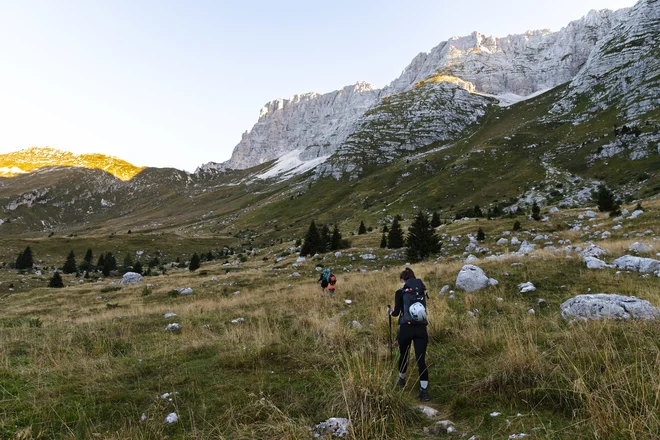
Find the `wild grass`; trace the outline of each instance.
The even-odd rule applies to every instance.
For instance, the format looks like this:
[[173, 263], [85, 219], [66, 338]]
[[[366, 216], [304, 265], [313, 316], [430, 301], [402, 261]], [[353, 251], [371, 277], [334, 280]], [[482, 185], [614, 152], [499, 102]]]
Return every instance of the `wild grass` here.
[[[258, 258], [227, 274], [219, 263], [203, 265], [208, 274], [202, 277], [178, 269], [156, 279], [149, 295], [142, 295], [143, 284], [110, 291], [107, 283], [87, 283], [59, 289], [39, 288], [3, 297], [0, 318], [0, 438], [203, 439], [310, 438], [309, 428], [330, 417], [347, 417], [351, 422], [350, 438], [428, 438], [423, 428], [431, 424], [414, 410], [418, 384], [416, 366], [410, 365], [408, 386], [401, 392], [396, 386], [396, 369], [390, 362], [386, 305], [392, 303], [402, 266], [385, 267], [379, 253], [379, 272], [338, 272], [339, 284], [336, 297], [321, 298], [313, 259], [300, 266], [301, 278], [286, 277], [295, 256], [282, 263], [287, 269], [275, 272]], [[526, 258], [510, 254], [501, 259], [477, 263], [501, 284], [479, 292], [438, 295], [443, 284], [453, 285], [462, 263], [451, 258], [412, 266], [429, 287], [430, 339], [428, 359], [432, 405], [457, 424], [459, 432], [484, 438], [504, 438], [521, 431], [541, 438], [654, 439], [660, 430], [660, 330], [656, 323], [608, 321], [570, 324], [561, 319], [559, 305], [568, 298], [588, 291], [634, 295], [660, 305], [657, 279], [613, 270], [588, 271], [576, 256], [541, 250]], [[611, 258], [622, 255], [632, 241], [650, 242], [648, 238], [615, 236], [598, 244], [611, 250]], [[479, 223], [488, 236], [486, 243], [491, 247], [510, 222], [504, 219]], [[628, 224], [620, 234], [657, 228], [652, 202], [645, 223]], [[476, 222], [461, 222], [442, 228], [452, 235], [472, 232]], [[195, 294], [168, 297], [168, 290], [191, 286]], [[531, 280], [538, 291], [522, 295], [516, 285]], [[579, 212], [564, 211], [552, 221], [568, 221]], [[173, 321], [183, 325], [180, 332], [165, 332], [164, 327]], [[175, 411], [181, 421], [166, 426], [164, 418]], [[586, 245], [587, 238], [570, 233], [573, 245]], [[597, 221], [610, 227], [614, 221], [603, 217]], [[538, 307], [537, 299], [544, 298], [549, 307]], [[324, 263], [340, 268], [349, 262]], [[246, 321], [234, 325], [231, 320], [241, 317]], [[502, 412], [502, 417], [490, 417], [492, 411]], [[178, 316], [166, 319], [162, 315], [172, 312]], [[179, 392], [164, 400], [161, 394]], [[538, 233], [543, 232], [543, 224], [535, 224]]]

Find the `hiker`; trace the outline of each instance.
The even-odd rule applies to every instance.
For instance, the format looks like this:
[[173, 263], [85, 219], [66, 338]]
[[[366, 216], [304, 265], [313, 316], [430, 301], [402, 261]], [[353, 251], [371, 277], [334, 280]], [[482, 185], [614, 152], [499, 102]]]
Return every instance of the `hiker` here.
[[406, 268], [400, 275], [400, 280], [404, 285], [395, 293], [395, 307], [390, 316], [398, 317], [399, 329], [397, 340], [399, 344], [400, 354], [398, 369], [399, 375], [398, 386], [403, 389], [406, 383], [406, 372], [411, 348], [413, 345], [419, 372], [420, 386], [419, 400], [426, 401], [430, 400], [428, 392], [428, 372], [425, 361], [428, 340], [426, 312], [426, 288], [423, 282], [416, 278], [412, 269]]
[[329, 279], [331, 272], [330, 268], [326, 268], [328, 269], [323, 270], [320, 276], [319, 280], [317, 280], [317, 282], [321, 282], [322, 294], [321, 292], [322, 298], [325, 298], [329, 282]]
[[337, 279], [335, 275], [331, 272], [328, 278], [328, 289], [331, 296], [334, 296], [336, 288]]

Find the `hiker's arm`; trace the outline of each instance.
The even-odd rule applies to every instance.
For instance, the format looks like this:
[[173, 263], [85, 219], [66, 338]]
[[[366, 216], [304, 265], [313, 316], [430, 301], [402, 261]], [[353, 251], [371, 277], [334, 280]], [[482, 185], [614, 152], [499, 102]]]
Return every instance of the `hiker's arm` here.
[[399, 289], [396, 293], [395, 295], [394, 310], [391, 314], [393, 315], [391, 316], [397, 317], [401, 314], [403, 307], [403, 293], [401, 289]]

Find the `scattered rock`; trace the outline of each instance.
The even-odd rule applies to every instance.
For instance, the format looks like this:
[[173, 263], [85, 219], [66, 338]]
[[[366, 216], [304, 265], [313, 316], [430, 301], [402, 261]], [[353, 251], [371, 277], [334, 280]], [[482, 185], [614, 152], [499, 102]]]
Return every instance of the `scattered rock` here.
[[177, 323], [171, 323], [167, 325], [164, 330], [167, 331], [177, 331], [182, 329], [181, 325]]
[[654, 272], [660, 270], [660, 260], [656, 260], [649, 258], [644, 258], [626, 255], [613, 261], [613, 265], [622, 270], [627, 270], [644, 273]]
[[329, 434], [333, 437], [337, 437], [342, 438], [349, 434], [350, 424], [349, 420], [345, 418], [334, 418], [334, 417], [318, 424], [314, 428], [314, 434], [315, 438], [320, 438], [328, 434]]
[[509, 240], [505, 238], [501, 238], [497, 241], [497, 245], [505, 245], [509, 243]]
[[245, 319], [242, 317], [241, 317], [231, 320], [231, 323], [241, 323], [245, 322]]
[[416, 407], [419, 411], [423, 413], [423, 415], [427, 418], [432, 419], [438, 416], [439, 412], [435, 409], [431, 407], [424, 405], [420, 405]]
[[590, 210], [584, 213], [584, 216], [591, 218], [594, 218], [598, 216], [599, 215], [595, 212]]
[[631, 319], [655, 319], [660, 317], [660, 310], [647, 301], [635, 297], [612, 294], [588, 294], [584, 295], [579, 295], [566, 301], [561, 305], [562, 317], [567, 320], [572, 320], [621, 319], [626, 320]]
[[306, 258], [304, 257], [299, 257], [296, 259], [296, 263], [304, 263], [306, 260]]
[[167, 313], [163, 315], [163, 318], [167, 319], [172, 317], [176, 317], [178, 315], [174, 313]]
[[641, 253], [647, 252], [651, 252], [652, 251], [652, 247], [639, 242], [634, 242], [636, 243], [631, 244], [629, 248], [630, 251], [633, 251]]
[[446, 293], [450, 290], [450, 286], [448, 285], [444, 285], [439, 292], [440, 295], [444, 295]]
[[513, 434], [508, 437], [508, 440], [510, 440], [521, 439], [529, 436], [529, 434], [521, 433], [517, 433], [519, 434]]
[[448, 420], [443, 420], [438, 422], [430, 427], [424, 428], [425, 433], [437, 436], [445, 434], [450, 434], [456, 432], [456, 429], [454, 423]]
[[346, 298], [345, 303], [349, 305], [352, 304], [352, 300], [348, 299], [347, 300]]
[[467, 292], [471, 292], [489, 287], [489, 278], [482, 269], [477, 266], [467, 264], [461, 269], [457, 277], [456, 284], [456, 289], [461, 289]]
[[123, 276], [122, 280], [118, 283], [123, 284], [134, 284], [142, 282], [142, 275], [139, 274], [134, 272], [126, 272]]
[[532, 252], [536, 249], [536, 245], [529, 243], [525, 240], [526, 241], [523, 241], [518, 251], [519, 254], [526, 254]]
[[636, 210], [627, 218], [631, 219], [635, 219], [640, 216], [640, 215], [644, 213], [644, 211], [640, 210]]
[[495, 286], [499, 285], [499, 281], [493, 278], [489, 278], [488, 281], [488, 285], [491, 286]]
[[376, 256], [373, 254], [363, 254], [359, 257], [365, 260], [376, 260]]
[[597, 258], [593, 257], [585, 257], [584, 256], [583, 261], [586, 265], [588, 269], [600, 269], [611, 268], [612, 266]]
[[172, 424], [177, 423], [179, 418], [177, 414], [173, 412], [173, 413], [168, 414], [165, 419], [165, 423], [168, 424]]
[[517, 245], [521, 244], [520, 240], [516, 237], [513, 237], [511, 240], [511, 244], [513, 245]]
[[342, 257], [342, 252], [335, 252], [334, 255], [337, 259], [338, 258]]
[[351, 322], [351, 326], [355, 328], [360, 328], [361, 326], [360, 322], [355, 320]]
[[464, 263], [467, 264], [469, 264], [473, 262], [478, 260], [479, 259], [475, 256], [471, 254], [465, 259]]
[[529, 282], [524, 282], [526, 283], [522, 283], [517, 286], [520, 290], [520, 293], [526, 293], [531, 292], [536, 290], [536, 288], [533, 283]]
[[501, 413], [496, 411], [489, 414], [491, 415], [489, 416], [493, 417], [497, 417], [501, 415]]
[[598, 246], [594, 245], [591, 245], [586, 249], [581, 252], [580, 255], [584, 257], [593, 257], [597, 258], [608, 255], [609, 251], [603, 249]]
[[192, 288], [188, 287], [186, 288], [180, 288], [176, 290], [182, 295], [190, 295], [194, 293]]

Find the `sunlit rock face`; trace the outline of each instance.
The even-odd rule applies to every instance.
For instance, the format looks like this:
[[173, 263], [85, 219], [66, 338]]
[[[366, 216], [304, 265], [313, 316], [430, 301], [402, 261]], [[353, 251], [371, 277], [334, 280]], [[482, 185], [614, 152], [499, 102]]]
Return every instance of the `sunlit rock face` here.
[[76, 154], [51, 148], [32, 147], [19, 151], [0, 155], [0, 176], [10, 177], [29, 172], [42, 168], [62, 166], [104, 170], [122, 180], [130, 180], [145, 168], [138, 167], [118, 158], [101, 154]]

